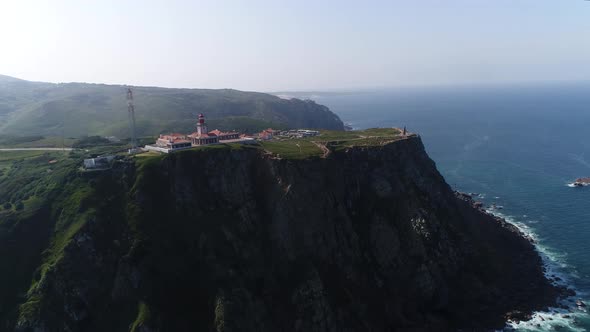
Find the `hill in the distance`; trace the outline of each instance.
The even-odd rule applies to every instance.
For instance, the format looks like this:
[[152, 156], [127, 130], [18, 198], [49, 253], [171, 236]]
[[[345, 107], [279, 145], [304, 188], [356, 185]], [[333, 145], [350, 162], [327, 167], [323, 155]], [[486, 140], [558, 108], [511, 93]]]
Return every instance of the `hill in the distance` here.
[[[292, 99], [286, 100], [270, 94], [223, 89], [216, 90], [206, 89], [176, 89], [152, 87], [134, 87], [138, 135], [154, 135], [168, 131], [192, 131], [199, 113], [205, 114], [211, 127], [217, 127], [223, 130], [233, 129], [253, 132], [267, 127], [284, 128], [315, 128], [343, 130], [343, 122], [326, 107], [309, 100]], [[21, 136], [36, 135], [78, 137], [89, 135], [113, 135], [121, 137], [128, 137], [128, 121], [125, 86], [117, 85], [78, 83], [57, 84], [27, 81], [0, 75], [0, 135], [16, 135]]]
[[4, 75], [0, 75], [0, 83], [13, 82], [22, 82], [22, 80], [20, 79], [9, 76]]

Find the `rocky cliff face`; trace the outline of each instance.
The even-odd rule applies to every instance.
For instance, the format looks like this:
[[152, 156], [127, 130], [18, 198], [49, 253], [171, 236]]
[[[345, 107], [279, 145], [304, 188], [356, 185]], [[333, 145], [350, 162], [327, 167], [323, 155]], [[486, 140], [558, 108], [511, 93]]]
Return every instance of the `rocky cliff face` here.
[[128, 164], [92, 179], [93, 194], [88, 197], [92, 204], [81, 204], [77, 213], [87, 215], [54, 263], [38, 276], [19, 311], [17, 331], [312, 331], [368, 331], [486, 329], [503, 327], [506, 315], [517, 316], [553, 303], [558, 292], [543, 276], [541, 262], [531, 243], [510, 225], [471, 207], [470, 202], [457, 198], [428, 157], [418, 136], [377, 147], [359, 147], [333, 153], [326, 159], [276, 160], [255, 149], [188, 151], [142, 162], [137, 168]]

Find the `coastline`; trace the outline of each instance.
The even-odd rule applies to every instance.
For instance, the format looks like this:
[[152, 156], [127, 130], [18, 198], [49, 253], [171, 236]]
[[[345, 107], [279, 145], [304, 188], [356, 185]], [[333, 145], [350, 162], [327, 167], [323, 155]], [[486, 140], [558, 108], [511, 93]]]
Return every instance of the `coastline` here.
[[513, 331], [536, 331], [540, 329], [558, 330], [564, 328], [570, 331], [586, 331], [583, 327], [577, 326], [577, 322], [588, 314], [584, 308], [577, 305], [581, 300], [585, 307], [583, 299], [584, 295], [571, 286], [570, 277], [557, 260], [556, 255], [551, 249], [543, 246], [534, 231], [528, 225], [517, 221], [512, 217], [499, 211], [502, 207], [498, 208], [494, 203], [488, 206], [482, 201], [474, 199], [474, 195], [481, 199], [485, 199], [485, 194], [471, 194], [459, 191], [455, 191], [457, 198], [468, 203], [474, 208], [502, 223], [506, 223], [516, 229], [520, 236], [530, 242], [541, 259], [540, 267], [544, 273], [544, 277], [559, 291], [553, 301], [535, 304], [545, 308], [526, 312], [521, 315], [507, 318], [504, 330]]

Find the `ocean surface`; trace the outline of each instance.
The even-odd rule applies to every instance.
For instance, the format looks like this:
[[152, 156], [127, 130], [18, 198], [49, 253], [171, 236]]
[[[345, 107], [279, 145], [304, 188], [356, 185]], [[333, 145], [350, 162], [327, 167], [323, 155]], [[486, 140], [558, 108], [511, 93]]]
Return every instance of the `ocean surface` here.
[[[417, 88], [339, 93], [310, 93], [297, 95], [309, 98], [327, 106], [354, 128], [384, 127], [389, 126], [400, 127], [407, 126], [408, 130], [421, 135], [427, 151], [449, 184], [457, 190], [478, 194], [476, 198], [490, 207], [493, 203], [500, 207], [489, 211], [503, 216], [537, 240], [539, 250], [546, 261], [549, 275], [558, 278], [578, 293], [566, 302], [570, 310], [556, 309], [536, 314], [532, 321], [508, 326], [520, 331], [590, 331], [590, 317], [586, 311], [590, 309], [590, 187], [574, 188], [566, 186], [578, 177], [590, 177], [590, 82], [580, 83], [553, 83], [530, 85], [523, 84], [500, 86]], [[573, 301], [582, 299], [589, 307], [579, 309]]]

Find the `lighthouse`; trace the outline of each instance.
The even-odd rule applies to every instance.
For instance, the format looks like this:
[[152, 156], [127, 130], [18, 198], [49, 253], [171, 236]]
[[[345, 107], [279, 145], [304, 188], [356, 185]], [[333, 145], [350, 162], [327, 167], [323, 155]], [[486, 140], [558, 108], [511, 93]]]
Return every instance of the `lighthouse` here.
[[204, 116], [201, 112], [198, 117], [197, 130], [198, 135], [200, 136], [208, 133], [207, 125], [206, 125]]

